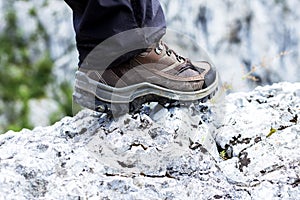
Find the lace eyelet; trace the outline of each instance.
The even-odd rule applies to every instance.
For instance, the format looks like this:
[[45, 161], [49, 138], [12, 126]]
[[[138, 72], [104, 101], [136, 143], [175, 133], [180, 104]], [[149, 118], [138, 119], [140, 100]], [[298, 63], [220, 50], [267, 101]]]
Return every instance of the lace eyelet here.
[[165, 49], [164, 48], [164, 46], [160, 43], [159, 42], [158, 48], [161, 50]]
[[182, 56], [178, 56], [176, 57], [179, 62], [185, 61], [184, 60], [184, 58], [180, 57]]
[[156, 49], [155, 47], [155, 50], [156, 54], [160, 55], [162, 52], [162, 50], [157, 47]]
[[172, 56], [171, 55], [172, 52], [168, 50], [167, 49], [166, 53], [168, 56]]

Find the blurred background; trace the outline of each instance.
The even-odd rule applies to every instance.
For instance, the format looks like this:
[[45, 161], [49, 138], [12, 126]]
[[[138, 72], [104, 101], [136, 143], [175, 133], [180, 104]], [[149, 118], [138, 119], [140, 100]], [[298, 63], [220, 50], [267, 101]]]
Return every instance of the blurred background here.
[[[206, 51], [218, 69], [227, 92], [248, 91], [260, 85], [266, 85], [283, 81], [295, 82], [300, 80], [299, 54], [300, 24], [300, 0], [242, 0], [238, 1], [230, 0], [161, 0], [167, 20], [168, 28], [188, 36]], [[75, 46], [75, 37], [72, 26], [72, 13], [63, 0], [7, 0], [0, 2], [0, 134], [10, 130], [18, 130], [25, 128], [50, 125], [65, 116], [72, 116], [72, 96], [75, 71], [77, 67], [78, 57]], [[182, 38], [178, 37], [174, 44], [180, 46]]]

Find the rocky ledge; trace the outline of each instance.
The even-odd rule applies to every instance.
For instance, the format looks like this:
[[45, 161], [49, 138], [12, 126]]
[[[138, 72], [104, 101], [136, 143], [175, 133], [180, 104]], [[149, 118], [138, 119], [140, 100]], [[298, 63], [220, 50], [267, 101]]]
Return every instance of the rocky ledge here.
[[23, 130], [17, 133], [11, 131], [0, 136], [0, 199], [298, 199], [300, 195], [300, 127], [299, 123], [300, 109], [300, 83], [280, 83], [271, 86], [259, 87], [248, 93], [236, 93], [228, 95], [221, 103], [211, 102], [187, 108], [171, 107], [167, 108], [154, 104], [145, 105], [138, 114], [128, 115], [112, 120], [106, 115], [93, 112], [89, 110], [83, 110], [73, 117], [66, 117], [52, 126], [35, 128], [34, 130]]

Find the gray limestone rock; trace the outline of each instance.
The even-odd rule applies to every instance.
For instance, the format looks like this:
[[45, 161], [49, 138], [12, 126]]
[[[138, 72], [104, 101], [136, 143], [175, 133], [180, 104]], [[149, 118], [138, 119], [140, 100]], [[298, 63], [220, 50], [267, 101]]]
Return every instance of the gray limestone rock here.
[[139, 114], [125, 115], [113, 120], [106, 115], [93, 112], [89, 110], [83, 110], [73, 117], [66, 117], [52, 126], [35, 128], [34, 130], [23, 130], [17, 133], [12, 131], [0, 136], [0, 199], [297, 199], [300, 194], [300, 175], [299, 137], [300, 131], [299, 120], [300, 110], [299, 83], [281, 83], [270, 86], [260, 87], [249, 93], [237, 93], [227, 96], [221, 103], [211, 102], [187, 108], [180, 107], [166, 108], [154, 103], [144, 106]]

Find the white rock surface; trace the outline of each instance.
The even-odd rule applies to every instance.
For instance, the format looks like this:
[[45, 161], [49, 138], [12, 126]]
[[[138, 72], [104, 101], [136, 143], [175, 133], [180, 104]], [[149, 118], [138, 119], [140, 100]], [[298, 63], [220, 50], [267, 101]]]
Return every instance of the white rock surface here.
[[[230, 94], [223, 103], [225, 113], [220, 113], [219, 104], [209, 103], [195, 107], [166, 109], [158, 105], [145, 106], [140, 113], [133, 115], [125, 115], [113, 121], [104, 116], [85, 109], [72, 118], [66, 117], [52, 126], [35, 128], [34, 130], [23, 130], [17, 133], [12, 131], [0, 136], [0, 199], [297, 199], [300, 195], [300, 158], [299, 154], [300, 134], [299, 118], [300, 110], [300, 83], [282, 83], [269, 86], [256, 88], [253, 92]], [[228, 153], [222, 156], [228, 160], [221, 159], [216, 152], [217, 146]], [[211, 135], [218, 145], [210, 141]], [[269, 135], [271, 128], [276, 131]]]

